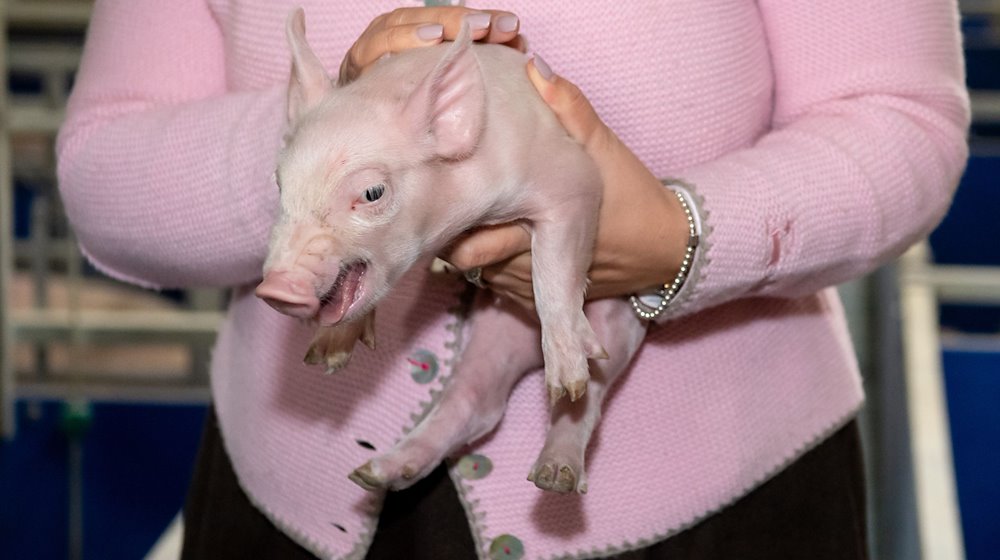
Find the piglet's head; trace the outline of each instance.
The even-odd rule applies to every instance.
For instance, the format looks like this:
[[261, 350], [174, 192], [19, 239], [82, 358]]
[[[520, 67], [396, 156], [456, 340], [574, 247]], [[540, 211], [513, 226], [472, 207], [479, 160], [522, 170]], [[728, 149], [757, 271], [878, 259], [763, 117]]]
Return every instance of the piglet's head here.
[[443, 222], [449, 220], [448, 194], [439, 190], [450, 166], [474, 154], [485, 124], [485, 88], [466, 25], [454, 43], [437, 49], [441, 57], [426, 75], [410, 76], [403, 65], [383, 62], [352, 84], [337, 88], [306, 41], [304, 15], [300, 8], [289, 16], [286, 28], [292, 59], [287, 101], [289, 132], [278, 162], [277, 175], [280, 191], [280, 215], [272, 231], [270, 247], [257, 295], [281, 312], [327, 325], [353, 320], [368, 312], [418, 259], [447, 241]]

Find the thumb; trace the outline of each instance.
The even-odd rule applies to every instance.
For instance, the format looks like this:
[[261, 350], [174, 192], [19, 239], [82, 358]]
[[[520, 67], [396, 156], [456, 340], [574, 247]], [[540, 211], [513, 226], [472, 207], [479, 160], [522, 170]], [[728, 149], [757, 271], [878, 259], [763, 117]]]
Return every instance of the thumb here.
[[542, 98], [554, 113], [562, 125], [573, 139], [587, 147], [597, 141], [603, 140], [609, 130], [599, 117], [590, 102], [576, 85], [555, 74], [540, 56], [535, 54], [527, 65], [527, 73], [530, 80]]

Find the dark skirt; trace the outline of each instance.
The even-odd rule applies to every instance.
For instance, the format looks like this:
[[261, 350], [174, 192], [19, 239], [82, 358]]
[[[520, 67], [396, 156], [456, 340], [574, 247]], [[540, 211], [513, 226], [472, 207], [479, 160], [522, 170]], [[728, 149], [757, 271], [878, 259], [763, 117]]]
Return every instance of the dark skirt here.
[[[728, 560], [779, 559], [844, 560], [867, 559], [866, 518], [862, 457], [857, 423], [853, 421], [770, 480], [725, 509], [677, 535], [646, 548], [614, 556], [618, 560], [667, 559]], [[184, 513], [185, 530], [182, 558], [211, 560], [256, 558], [277, 559], [309, 559], [316, 558], [282, 533], [252, 505], [239, 486], [221, 441], [214, 410], [209, 412]], [[367, 559], [379, 560], [443, 560], [476, 558], [474, 543], [461, 504], [444, 467], [439, 467], [431, 475], [407, 490], [388, 494]]]

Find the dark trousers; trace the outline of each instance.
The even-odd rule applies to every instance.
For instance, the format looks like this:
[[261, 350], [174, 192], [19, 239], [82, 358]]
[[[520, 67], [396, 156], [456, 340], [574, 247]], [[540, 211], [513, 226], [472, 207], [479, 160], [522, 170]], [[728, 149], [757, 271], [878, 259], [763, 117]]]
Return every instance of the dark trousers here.
[[[664, 559], [728, 560], [780, 559], [841, 560], [867, 559], [865, 502], [862, 458], [857, 424], [853, 421], [770, 480], [725, 509], [694, 526], [651, 547], [612, 557], [619, 560]], [[213, 409], [208, 416], [184, 514], [185, 530], [182, 559], [311, 559], [315, 557], [277, 530], [251, 503], [239, 487], [231, 465], [224, 450]], [[439, 466], [430, 476], [407, 490], [388, 494], [367, 559], [380, 560], [428, 560], [475, 559], [475, 548], [462, 507], [445, 469]]]

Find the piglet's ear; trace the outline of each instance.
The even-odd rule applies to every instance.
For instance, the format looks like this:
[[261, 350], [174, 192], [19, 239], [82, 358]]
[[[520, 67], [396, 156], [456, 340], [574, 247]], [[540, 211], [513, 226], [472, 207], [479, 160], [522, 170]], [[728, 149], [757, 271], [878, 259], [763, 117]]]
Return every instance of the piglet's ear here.
[[410, 96], [405, 105], [405, 118], [415, 126], [419, 135], [429, 134], [433, 151], [439, 158], [454, 159], [463, 157], [474, 151], [485, 125], [486, 115], [486, 93], [482, 74], [477, 60], [472, 51], [471, 31], [465, 22], [458, 36], [435, 67]]
[[304, 113], [317, 104], [334, 87], [318, 58], [308, 45], [305, 35], [305, 18], [303, 8], [298, 8], [289, 14], [286, 23], [286, 34], [292, 57], [292, 64], [288, 88], [287, 105], [289, 122], [294, 122]]

